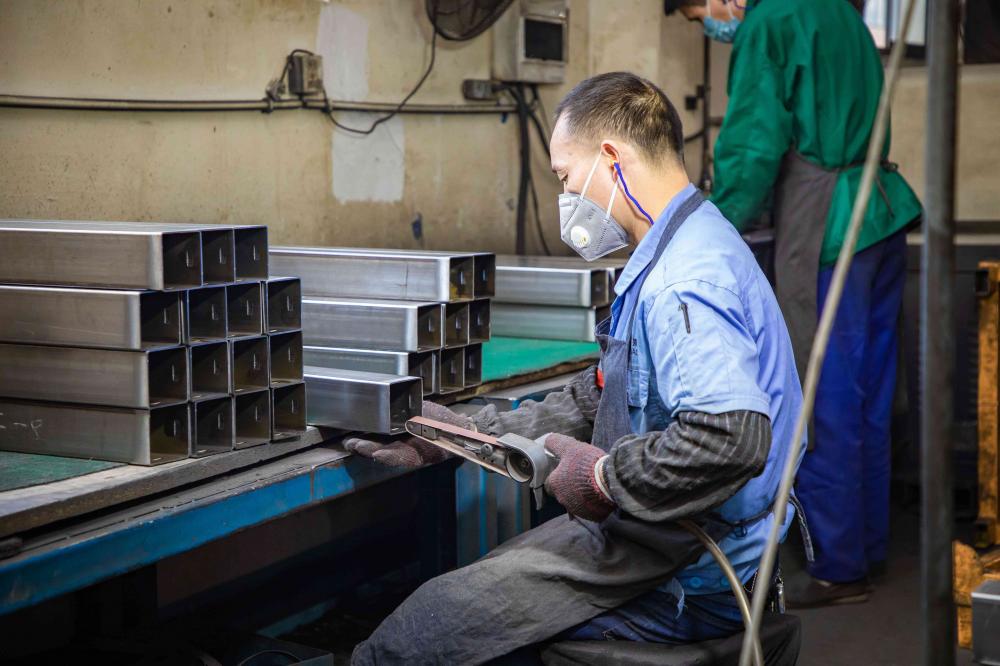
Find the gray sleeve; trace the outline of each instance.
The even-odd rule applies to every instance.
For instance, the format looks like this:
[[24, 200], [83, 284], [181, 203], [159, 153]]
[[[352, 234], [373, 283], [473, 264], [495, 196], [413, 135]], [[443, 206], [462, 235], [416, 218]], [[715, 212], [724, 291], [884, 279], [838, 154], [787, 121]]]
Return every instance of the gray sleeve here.
[[533, 439], [552, 432], [558, 432], [582, 441], [590, 442], [601, 390], [596, 387], [596, 364], [576, 376], [562, 391], [550, 393], [540, 402], [527, 400], [515, 410], [500, 412], [490, 404], [471, 417], [479, 430], [495, 436], [514, 433]]
[[749, 480], [763, 471], [771, 445], [771, 426], [768, 416], [753, 411], [739, 410], [716, 415], [699, 412], [681, 412], [666, 430], [626, 436], [616, 442], [604, 466], [604, 472], [610, 493], [618, 506], [634, 516], [651, 521], [675, 520], [699, 514], [716, 508], [736, 493]]

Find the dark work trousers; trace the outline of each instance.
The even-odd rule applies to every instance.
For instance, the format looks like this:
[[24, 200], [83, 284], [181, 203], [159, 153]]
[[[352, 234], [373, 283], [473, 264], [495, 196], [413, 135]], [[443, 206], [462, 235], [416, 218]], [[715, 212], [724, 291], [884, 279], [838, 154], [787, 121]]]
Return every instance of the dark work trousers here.
[[[898, 322], [905, 278], [905, 232], [899, 232], [855, 255], [849, 272], [822, 369], [815, 405], [815, 446], [807, 452], [797, 476], [796, 492], [804, 507], [815, 548], [815, 562], [808, 568], [812, 576], [830, 582], [848, 582], [864, 578], [872, 564], [886, 560], [889, 518], [890, 428], [898, 359]], [[819, 270], [818, 303], [824, 303], [834, 270], [830, 267]]]

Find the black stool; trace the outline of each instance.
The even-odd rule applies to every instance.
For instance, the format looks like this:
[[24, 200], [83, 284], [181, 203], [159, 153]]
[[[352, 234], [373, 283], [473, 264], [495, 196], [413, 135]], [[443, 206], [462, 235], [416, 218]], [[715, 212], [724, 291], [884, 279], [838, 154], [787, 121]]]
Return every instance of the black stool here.
[[[730, 637], [691, 644], [677, 645], [623, 641], [565, 641], [549, 645], [541, 650], [541, 658], [546, 666], [738, 666], [743, 637], [743, 631]], [[801, 642], [801, 624], [798, 617], [788, 614], [766, 613], [762, 619], [760, 638], [765, 664], [769, 666], [794, 666], [798, 658]]]

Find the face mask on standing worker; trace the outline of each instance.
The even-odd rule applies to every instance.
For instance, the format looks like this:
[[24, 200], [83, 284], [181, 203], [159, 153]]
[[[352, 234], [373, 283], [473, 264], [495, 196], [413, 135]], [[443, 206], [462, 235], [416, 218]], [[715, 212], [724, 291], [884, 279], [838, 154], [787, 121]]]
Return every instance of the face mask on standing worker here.
[[703, 27], [706, 36], [717, 41], [724, 43], [733, 43], [736, 32], [742, 22], [734, 15], [731, 3], [731, 0], [725, 2], [729, 15], [729, 21], [720, 20], [713, 17], [711, 7], [712, 0], [706, 0], [706, 10], [708, 14], [703, 20]]

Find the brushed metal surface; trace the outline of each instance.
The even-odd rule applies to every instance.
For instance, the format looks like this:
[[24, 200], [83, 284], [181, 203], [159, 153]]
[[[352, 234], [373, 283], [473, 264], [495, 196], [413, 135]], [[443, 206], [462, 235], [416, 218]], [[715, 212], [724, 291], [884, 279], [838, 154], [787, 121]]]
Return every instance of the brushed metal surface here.
[[270, 390], [272, 410], [272, 441], [286, 439], [299, 436], [306, 431], [306, 418], [308, 405], [311, 397], [307, 400], [307, 390], [305, 382], [278, 387]]
[[227, 315], [228, 319], [228, 336], [235, 337], [258, 336], [263, 333], [263, 323], [262, 290], [259, 282], [244, 282], [226, 286]]
[[165, 292], [81, 289], [55, 287], [10, 286], [0, 285], [0, 341], [52, 345], [137, 350], [179, 345], [182, 341], [182, 292]]
[[379, 300], [306, 298], [302, 302], [303, 335], [306, 344], [313, 346], [382, 349], [397, 351], [422, 351], [440, 348], [444, 343], [444, 310], [441, 304], [405, 301]]
[[473, 262], [472, 285], [473, 283], [472, 298], [485, 298], [492, 297], [495, 292], [496, 253], [485, 252], [442, 251], [410, 249], [354, 248], [342, 248], [355, 253], [374, 254], [380, 254], [388, 252], [410, 256], [447, 257], [462, 259], [472, 258]]
[[465, 368], [464, 347], [454, 349], [444, 349], [439, 352], [438, 383], [437, 394], [453, 393], [462, 390], [465, 386]]
[[467, 388], [473, 387], [482, 384], [482, 361], [483, 355], [481, 343], [467, 345], [464, 349], [464, 363], [463, 386]]
[[192, 435], [190, 449], [190, 457], [196, 458], [225, 452], [233, 450], [234, 444], [234, 403], [232, 397], [225, 397], [190, 403], [192, 430]]
[[198, 289], [193, 289], [186, 292], [186, 315], [185, 319], [186, 341], [191, 342], [226, 340], [228, 336], [228, 325], [227, 292], [225, 286], [211, 286]]
[[196, 287], [202, 285], [201, 239], [198, 232], [145, 230], [118, 228], [105, 224], [71, 223], [56, 221], [26, 221], [0, 220], [0, 282], [10, 284], [41, 285], [66, 285], [159, 290]]
[[272, 333], [297, 330], [302, 328], [301, 307], [302, 296], [300, 279], [296, 278], [284, 277], [270, 277], [263, 285], [265, 323], [266, 333]]
[[269, 352], [269, 343], [267, 337], [261, 337], [237, 339], [229, 342], [231, 353], [232, 389], [234, 394], [240, 394], [244, 392], [265, 389], [270, 387]]
[[317, 248], [276, 247], [270, 249], [271, 268], [275, 273], [301, 277], [303, 295], [310, 297], [395, 299], [438, 302], [469, 300], [473, 297], [474, 283], [474, 260], [472, 256], [408, 254], [390, 250], [374, 250], [351, 248]]
[[260, 390], [241, 393], [234, 398], [234, 414], [235, 434], [234, 449], [247, 448], [267, 443], [271, 438], [271, 395], [269, 390]]
[[268, 336], [269, 348], [270, 376], [270, 384], [271, 388], [286, 384], [299, 383], [303, 381], [303, 340], [301, 331], [292, 331]]
[[490, 299], [478, 299], [470, 302], [470, 311], [469, 316], [470, 320], [469, 337], [470, 343], [486, 342], [490, 340], [491, 336], [491, 303]]
[[[563, 267], [580, 269], [603, 268], [609, 272], [609, 278], [612, 288], [628, 263], [627, 258], [613, 258], [605, 257], [589, 262], [577, 256], [548, 256], [544, 258], [544, 264], [554, 267]], [[504, 255], [505, 258], [514, 255]]]
[[470, 303], [447, 303], [445, 307], [445, 321], [444, 325], [445, 339], [445, 347], [450, 348], [464, 346], [470, 343]]
[[495, 336], [534, 338], [596, 342], [594, 331], [595, 325], [610, 314], [610, 307], [594, 308], [500, 303], [494, 303], [492, 307], [492, 331]]
[[0, 397], [136, 408], [147, 408], [188, 401], [188, 352], [183, 346], [146, 351], [111, 350], [68, 347], [53, 347], [2, 343], [0, 347]]
[[308, 414], [308, 424], [346, 430], [382, 434], [398, 434], [403, 432], [406, 419], [420, 415], [422, 400], [422, 380], [417, 377], [403, 377], [394, 375], [307, 366], [305, 370], [306, 383], [309, 397]]
[[438, 364], [436, 351], [420, 352], [402, 352], [345, 348], [335, 348], [315, 346], [305, 346], [304, 351], [304, 363], [308, 366], [313, 366], [408, 376], [416, 376], [422, 379], [424, 396], [436, 392], [435, 388]]
[[611, 285], [608, 269], [590, 266], [576, 267], [560, 262], [552, 262], [546, 257], [501, 255], [497, 258], [495, 303], [515, 303], [593, 307], [607, 305], [611, 300]]
[[189, 366], [191, 387], [190, 400], [197, 401], [219, 398], [229, 396], [232, 392], [232, 374], [230, 370], [231, 359], [229, 345], [226, 341], [193, 344], [189, 348]]
[[182, 459], [188, 456], [190, 434], [188, 405], [180, 404], [144, 410], [0, 399], [0, 449], [4, 450], [103, 460], [141, 465], [156, 465]]

